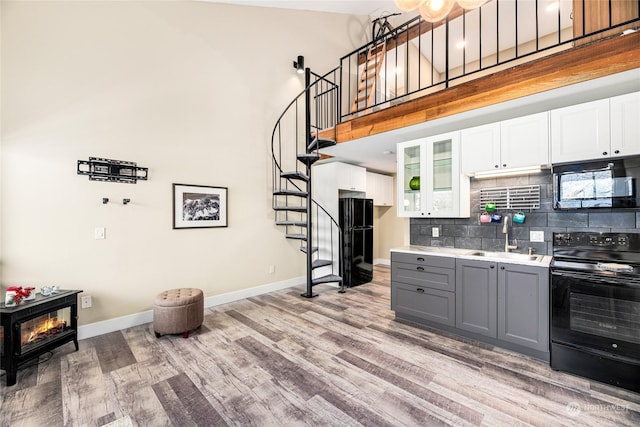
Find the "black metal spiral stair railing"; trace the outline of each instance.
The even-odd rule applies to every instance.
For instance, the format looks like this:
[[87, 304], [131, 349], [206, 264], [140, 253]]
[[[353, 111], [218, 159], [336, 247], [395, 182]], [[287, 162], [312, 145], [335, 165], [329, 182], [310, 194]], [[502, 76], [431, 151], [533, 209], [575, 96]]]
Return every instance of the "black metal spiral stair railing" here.
[[[306, 292], [301, 295], [308, 298], [313, 297], [312, 286], [324, 283], [340, 283], [340, 291], [344, 292], [342, 277], [342, 236], [339, 224], [327, 210], [312, 198], [312, 165], [321, 158], [318, 150], [336, 144], [335, 137], [337, 119], [339, 115], [339, 86], [335, 83], [338, 75], [338, 69], [333, 70], [323, 76], [318, 75], [305, 68], [305, 88], [287, 107], [277, 121], [272, 134], [272, 183], [273, 187], [272, 206], [275, 212], [276, 225], [286, 227], [286, 238], [300, 240], [300, 250], [306, 254]], [[332, 130], [333, 139], [323, 136]]]

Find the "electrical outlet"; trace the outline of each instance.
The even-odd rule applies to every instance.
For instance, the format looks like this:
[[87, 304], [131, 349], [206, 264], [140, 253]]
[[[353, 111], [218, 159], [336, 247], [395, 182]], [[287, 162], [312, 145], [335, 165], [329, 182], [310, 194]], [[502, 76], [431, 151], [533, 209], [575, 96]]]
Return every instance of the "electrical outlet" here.
[[100, 240], [105, 239], [105, 228], [103, 227], [96, 227], [94, 231], [94, 237], [96, 240]]
[[432, 237], [436, 237], [436, 238], [440, 236], [439, 229], [439, 227], [432, 227]]
[[92, 306], [92, 300], [91, 296], [81, 296], [81, 307], [82, 309], [91, 308]]
[[275, 272], [275, 265], [270, 265], [269, 268], [269, 274], [274, 274]]
[[544, 231], [530, 231], [530, 241], [533, 242], [544, 242]]

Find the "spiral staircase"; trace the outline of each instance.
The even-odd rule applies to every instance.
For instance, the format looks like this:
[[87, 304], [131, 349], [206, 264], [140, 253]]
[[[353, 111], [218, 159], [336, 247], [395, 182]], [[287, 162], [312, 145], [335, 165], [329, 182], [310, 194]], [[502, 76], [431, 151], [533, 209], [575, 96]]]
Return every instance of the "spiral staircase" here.
[[335, 131], [339, 113], [339, 97], [337, 81], [338, 69], [321, 76], [305, 68], [305, 88], [286, 108], [277, 121], [272, 134], [272, 207], [275, 213], [275, 224], [284, 227], [287, 239], [300, 241], [300, 251], [306, 255], [306, 290], [301, 296], [308, 298], [316, 296], [311, 289], [315, 286], [326, 283], [334, 283], [340, 286], [340, 292], [344, 292], [342, 276], [342, 234], [338, 222], [312, 196], [312, 165], [321, 158], [319, 150], [336, 144]]

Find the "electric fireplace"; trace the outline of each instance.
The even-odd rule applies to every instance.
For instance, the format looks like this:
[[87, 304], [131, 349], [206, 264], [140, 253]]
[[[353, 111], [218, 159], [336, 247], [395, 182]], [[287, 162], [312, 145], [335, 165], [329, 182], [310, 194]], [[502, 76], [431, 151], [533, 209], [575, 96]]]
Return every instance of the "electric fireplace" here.
[[10, 307], [0, 304], [0, 368], [6, 370], [6, 385], [10, 386], [16, 384], [17, 370], [22, 364], [68, 342], [74, 341], [76, 351], [78, 350], [77, 331], [77, 295], [82, 290], [62, 290], [48, 297], [38, 293], [34, 300], [27, 300], [16, 306]]

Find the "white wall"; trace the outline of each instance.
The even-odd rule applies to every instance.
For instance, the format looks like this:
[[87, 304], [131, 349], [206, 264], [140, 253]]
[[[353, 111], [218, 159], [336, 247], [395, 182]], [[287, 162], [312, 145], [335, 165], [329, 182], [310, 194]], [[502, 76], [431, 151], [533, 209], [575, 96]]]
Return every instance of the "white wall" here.
[[[81, 289], [93, 298], [93, 308], [80, 311], [80, 325], [151, 309], [154, 295], [167, 288], [194, 286], [211, 296], [303, 276], [305, 260], [296, 243], [284, 239], [284, 230], [275, 227], [271, 203], [270, 137], [275, 121], [288, 102], [302, 89], [302, 79], [292, 71], [292, 60], [301, 53], [315, 72], [323, 73], [338, 65], [338, 57], [362, 44], [369, 18], [364, 17], [191, 2], [2, 2], [1, 188], [0, 258], [2, 286], [56, 284], [64, 288]], [[224, 186], [229, 188], [228, 228], [172, 230], [172, 183]], [[93, 182], [76, 174], [76, 161], [92, 156], [132, 161], [149, 168], [149, 180], [131, 184]], [[93, 240], [94, 227], [106, 227], [106, 240]], [[132, 199], [128, 206], [121, 205], [124, 197]], [[103, 196], [115, 201], [103, 206]], [[275, 274], [268, 274], [269, 265], [275, 265]]]
[[[0, 99], [2, 92], [2, 21], [3, 21], [2, 17], [3, 3], [5, 2], [0, 1]], [[2, 145], [0, 142], [0, 224], [1, 226], [2, 220], [2, 199], [3, 201], [2, 192]], [[3, 267], [2, 240], [2, 227], [0, 226], [0, 276], [1, 278]], [[2, 134], [2, 102], [0, 102], [0, 138]], [[4, 293], [0, 293], [0, 299], [4, 297]], [[1, 285], [0, 287], [0, 291], [2, 291]], [[0, 280], [0, 284], [2, 283]]]
[[393, 175], [394, 180], [393, 184], [394, 198], [394, 206], [384, 207], [379, 206], [374, 208], [374, 240], [375, 244], [374, 249], [374, 260], [385, 263], [391, 259], [390, 250], [397, 247], [405, 246], [408, 242], [408, 238], [406, 234], [409, 227], [409, 218], [397, 217], [397, 175]]

